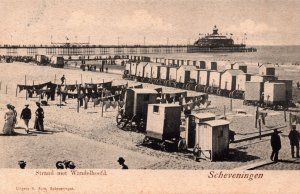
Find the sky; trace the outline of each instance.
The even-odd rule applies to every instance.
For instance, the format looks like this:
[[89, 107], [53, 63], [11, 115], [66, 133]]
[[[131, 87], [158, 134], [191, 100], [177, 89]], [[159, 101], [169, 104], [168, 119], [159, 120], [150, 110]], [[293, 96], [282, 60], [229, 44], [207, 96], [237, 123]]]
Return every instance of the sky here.
[[211, 33], [215, 24], [223, 35], [232, 33], [236, 43], [241, 43], [246, 32], [246, 44], [251, 45], [300, 45], [300, 0], [282, 0], [0, 0], [0, 44], [49, 44], [53, 42], [88, 42], [95, 44], [115, 45], [120, 44], [183, 44], [192, 43], [199, 38], [199, 34]]

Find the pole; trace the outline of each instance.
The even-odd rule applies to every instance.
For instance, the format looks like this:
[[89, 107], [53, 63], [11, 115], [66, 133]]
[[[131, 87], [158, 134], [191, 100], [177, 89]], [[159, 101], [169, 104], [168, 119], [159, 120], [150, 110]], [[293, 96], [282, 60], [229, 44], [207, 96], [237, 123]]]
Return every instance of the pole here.
[[286, 115], [286, 110], [284, 110], [284, 121], [287, 122]]
[[[102, 96], [101, 94], [102, 98], [102, 111], [101, 115], [103, 118], [104, 105], [104, 100], [103, 99], [104, 95], [103, 90], [104, 92], [104, 86], [102, 86]], [[103, 78], [103, 82], [104, 84], [104, 80]]]
[[6, 84], [6, 95], [7, 93], [8, 88]]
[[16, 98], [17, 96], [18, 84], [16, 87]]
[[257, 106], [255, 118], [255, 128], [257, 128], [257, 124], [258, 114], [258, 106]]
[[233, 101], [231, 97], [230, 102], [230, 111], [234, 110], [233, 109]]
[[92, 78], [91, 76], [91, 83], [93, 83]]
[[258, 119], [259, 127], [259, 137], [261, 141], [261, 119]]
[[292, 118], [291, 117], [292, 115], [290, 111], [289, 116], [289, 124], [290, 130], [292, 125]]
[[[27, 78], [25, 74], [25, 85], [26, 87]], [[26, 91], [26, 101], [28, 96], [27, 88]]]
[[60, 86], [60, 107], [61, 109], [62, 99], [62, 86]]
[[77, 83], [77, 79], [76, 81], [76, 85], [77, 93], [78, 97], [77, 98], [77, 113], [79, 113], [79, 87]]
[[81, 85], [83, 83], [82, 80], [82, 73], [81, 76]]
[[224, 117], [226, 121], [226, 106], [224, 104]]

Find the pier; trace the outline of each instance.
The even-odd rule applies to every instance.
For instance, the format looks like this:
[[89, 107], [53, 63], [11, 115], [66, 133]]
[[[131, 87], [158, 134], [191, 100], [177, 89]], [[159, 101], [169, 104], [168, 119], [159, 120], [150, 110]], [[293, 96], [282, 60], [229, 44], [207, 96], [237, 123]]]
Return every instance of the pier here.
[[13, 56], [24, 56], [47, 55], [96, 55], [113, 55], [136, 54], [157, 54], [180, 53], [186, 53], [209, 52], [256, 52], [256, 48], [242, 48], [238, 47], [218, 48], [203, 48], [198, 46], [192, 45], [94, 45], [86, 44], [88, 45], [72, 44], [67, 43], [60, 45], [0, 45], [0, 55]]

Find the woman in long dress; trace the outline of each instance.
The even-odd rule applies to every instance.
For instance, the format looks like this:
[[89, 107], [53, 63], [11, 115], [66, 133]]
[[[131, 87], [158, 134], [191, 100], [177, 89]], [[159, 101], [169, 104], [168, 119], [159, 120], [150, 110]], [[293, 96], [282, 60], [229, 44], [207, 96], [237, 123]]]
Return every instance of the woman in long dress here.
[[15, 116], [14, 112], [11, 108], [11, 105], [8, 104], [7, 107], [8, 111], [5, 113], [4, 120], [5, 118], [5, 123], [3, 129], [3, 134], [7, 135], [11, 135], [15, 133], [14, 131], [15, 121]]

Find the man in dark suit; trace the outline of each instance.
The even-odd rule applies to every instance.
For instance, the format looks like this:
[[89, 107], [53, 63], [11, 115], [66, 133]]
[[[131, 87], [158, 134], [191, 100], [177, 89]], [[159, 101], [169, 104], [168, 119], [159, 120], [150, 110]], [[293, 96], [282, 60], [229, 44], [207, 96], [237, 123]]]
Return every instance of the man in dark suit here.
[[293, 158], [295, 157], [295, 149], [294, 149], [296, 146], [296, 157], [299, 158], [299, 143], [300, 135], [298, 131], [296, 129], [296, 124], [293, 124], [292, 126], [292, 130], [290, 131], [289, 136], [291, 148], [292, 159]]
[[274, 131], [272, 135], [271, 136], [271, 141], [272, 153], [270, 159], [273, 161], [278, 162], [278, 157], [279, 151], [281, 148], [281, 142], [279, 134], [278, 136], [279, 132], [278, 133], [277, 129], [274, 129]]
[[31, 119], [31, 111], [29, 107], [28, 109], [29, 104], [26, 104], [24, 109], [23, 109], [21, 113], [20, 118], [23, 119], [26, 126], [25, 132], [26, 130], [27, 134], [29, 131], [28, 127], [30, 119]]

